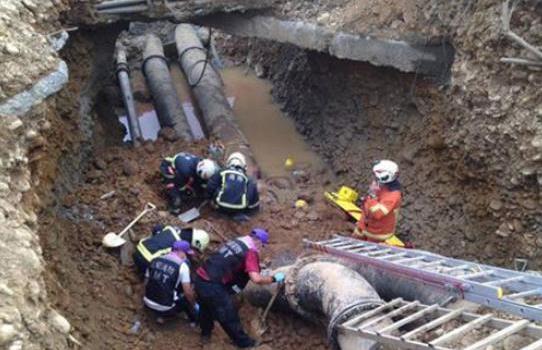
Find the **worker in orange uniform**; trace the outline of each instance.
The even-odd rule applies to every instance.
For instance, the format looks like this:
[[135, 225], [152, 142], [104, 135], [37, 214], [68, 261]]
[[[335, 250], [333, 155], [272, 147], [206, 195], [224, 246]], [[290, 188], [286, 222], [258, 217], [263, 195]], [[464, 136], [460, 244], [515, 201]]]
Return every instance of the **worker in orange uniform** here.
[[354, 237], [378, 243], [383, 242], [394, 236], [399, 214], [399, 209], [401, 202], [401, 186], [398, 180], [399, 171], [398, 166], [395, 162], [388, 160], [382, 160], [375, 162], [372, 169], [375, 179], [370, 186], [367, 196], [362, 199], [363, 203], [362, 208], [363, 215], [357, 224], [354, 233]]

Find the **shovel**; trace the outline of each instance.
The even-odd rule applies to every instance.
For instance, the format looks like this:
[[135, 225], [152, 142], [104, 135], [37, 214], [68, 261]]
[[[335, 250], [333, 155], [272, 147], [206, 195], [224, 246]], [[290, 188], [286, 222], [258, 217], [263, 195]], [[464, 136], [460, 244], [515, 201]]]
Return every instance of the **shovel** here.
[[145, 206], [144, 210], [118, 234], [114, 232], [110, 232], [105, 235], [102, 240], [102, 244], [106, 247], [111, 248], [115, 248], [123, 245], [127, 241], [121, 237], [147, 213], [155, 209], [156, 207], [155, 205], [149, 202]]
[[188, 223], [197, 219], [200, 217], [200, 210], [209, 202], [206, 200], [201, 203], [199, 207], [195, 207], [188, 210], [178, 215], [178, 219], [184, 223]]
[[280, 293], [285, 283], [281, 283], [277, 285], [276, 289], [259, 320], [259, 324], [258, 327], [257, 332], [260, 337], [267, 331], [268, 327], [266, 323], [266, 319], [270, 309], [274, 303], [277, 297]]

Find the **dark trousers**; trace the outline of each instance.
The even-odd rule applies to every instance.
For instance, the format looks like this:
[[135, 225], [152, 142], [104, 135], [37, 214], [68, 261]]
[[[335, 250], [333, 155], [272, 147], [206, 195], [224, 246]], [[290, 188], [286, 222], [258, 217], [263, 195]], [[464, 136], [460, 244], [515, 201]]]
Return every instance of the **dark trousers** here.
[[200, 310], [200, 326], [202, 336], [210, 336], [214, 327], [213, 323], [216, 319], [237, 347], [244, 348], [255, 346], [255, 341], [245, 333], [241, 324], [239, 316], [232, 299], [225, 286], [221, 284], [206, 281], [197, 276], [195, 282], [195, 289], [199, 298]]
[[197, 320], [196, 316], [192, 313], [188, 303], [184, 297], [182, 297], [176, 301], [174, 306], [172, 309], [165, 311], [159, 311], [148, 308], [151, 310], [158, 316], [167, 318], [175, 316], [182, 312], [185, 312], [191, 322], [196, 322]]
[[132, 256], [133, 256], [134, 263], [138, 271], [139, 276], [143, 278], [147, 269], [149, 265], [149, 262], [142, 256], [140, 252], [136, 249], [133, 254]]

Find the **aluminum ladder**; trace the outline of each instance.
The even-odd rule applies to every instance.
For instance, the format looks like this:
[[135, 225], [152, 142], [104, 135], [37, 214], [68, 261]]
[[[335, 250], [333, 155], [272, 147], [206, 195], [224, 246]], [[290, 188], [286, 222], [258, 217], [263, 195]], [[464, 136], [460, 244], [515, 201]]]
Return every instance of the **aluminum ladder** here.
[[524, 336], [520, 350], [542, 350], [542, 327], [537, 326], [527, 320], [512, 321], [496, 318], [490, 314], [482, 315], [465, 312], [462, 308], [453, 310], [444, 308], [437, 305], [422, 305], [418, 301], [408, 302], [399, 298], [391, 301], [374, 309], [353, 317], [336, 327], [341, 332], [350, 333], [385, 344], [406, 349], [467, 350], [485, 349], [502, 343], [505, 338], [515, 335]]
[[318, 251], [345, 258], [392, 272], [410, 278], [432, 284], [436, 284], [469, 301], [492, 308], [514, 314], [524, 318], [536, 321], [542, 321], [542, 276], [450, 258], [420, 250], [400, 248], [364, 241], [339, 235], [335, 235], [332, 239], [321, 241], [304, 240], [305, 247]]

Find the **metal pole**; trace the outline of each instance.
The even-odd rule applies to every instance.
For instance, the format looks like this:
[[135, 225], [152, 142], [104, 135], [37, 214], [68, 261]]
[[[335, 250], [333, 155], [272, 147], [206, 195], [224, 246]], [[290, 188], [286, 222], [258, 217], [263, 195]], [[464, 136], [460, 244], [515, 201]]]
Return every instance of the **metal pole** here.
[[139, 146], [139, 141], [142, 140], [142, 133], [133, 97], [129, 74], [129, 68], [127, 62], [125, 49], [121, 48], [117, 51], [117, 66], [116, 71], [119, 84], [122, 93], [124, 105], [127, 113], [127, 117], [130, 135], [133, 143], [135, 146]]

